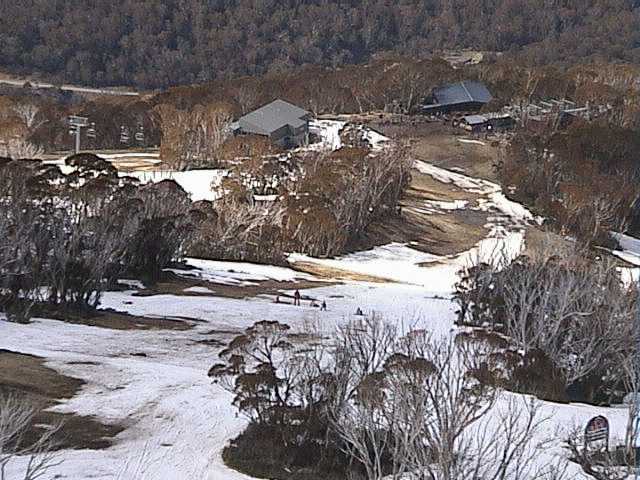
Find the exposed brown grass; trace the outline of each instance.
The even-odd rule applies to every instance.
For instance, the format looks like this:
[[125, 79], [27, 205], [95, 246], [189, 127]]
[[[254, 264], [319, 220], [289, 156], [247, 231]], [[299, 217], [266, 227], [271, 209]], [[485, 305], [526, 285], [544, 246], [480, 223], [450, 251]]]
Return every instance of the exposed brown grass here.
[[34, 403], [39, 408], [34, 421], [24, 440], [26, 443], [33, 442], [41, 433], [42, 425], [62, 425], [56, 436], [55, 449], [98, 449], [107, 448], [113, 444], [113, 437], [123, 430], [123, 426], [104, 424], [94, 417], [46, 411], [63, 400], [69, 399], [78, 393], [84, 384], [82, 380], [61, 374], [45, 365], [45, 359], [36, 356], [4, 350], [0, 350], [0, 392], [15, 394]]
[[117, 330], [187, 330], [192, 328], [192, 324], [187, 319], [173, 318], [158, 318], [137, 316], [113, 310], [96, 310], [89, 313], [64, 311], [47, 309], [37, 314], [43, 316], [68, 323], [84, 325]]
[[[146, 296], [170, 294], [170, 295], [187, 296], [220, 297], [237, 299], [252, 298], [263, 295], [284, 295], [280, 292], [287, 290], [304, 290], [335, 285], [339, 279], [328, 276], [320, 277], [332, 280], [312, 281], [314, 280], [298, 279], [296, 281], [258, 280], [251, 281], [252, 285], [232, 285], [210, 282], [194, 276], [190, 278], [190, 270], [186, 270], [179, 275], [175, 274], [167, 274], [165, 280], [151, 287], [139, 291], [133, 296]], [[202, 292], [184, 291], [193, 287], [203, 287], [209, 289], [212, 293]], [[303, 273], [307, 271], [303, 269], [295, 268]]]

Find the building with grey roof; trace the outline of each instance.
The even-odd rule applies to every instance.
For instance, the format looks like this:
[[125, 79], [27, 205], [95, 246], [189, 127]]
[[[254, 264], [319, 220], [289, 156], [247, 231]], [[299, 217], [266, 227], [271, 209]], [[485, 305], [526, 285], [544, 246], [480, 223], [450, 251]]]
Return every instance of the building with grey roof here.
[[476, 81], [463, 81], [456, 83], [447, 85], [434, 89], [428, 103], [422, 105], [422, 111], [427, 114], [434, 113], [446, 113], [458, 111], [477, 111], [484, 105], [490, 102], [493, 97], [487, 88], [483, 83]]
[[502, 131], [510, 129], [515, 126], [515, 120], [509, 113], [503, 112], [495, 112], [481, 115], [477, 114], [464, 116], [458, 125], [473, 133]]
[[266, 136], [273, 142], [285, 148], [303, 145], [308, 142], [309, 130], [309, 121], [311, 113], [288, 102], [278, 99], [251, 112], [238, 119], [231, 127], [235, 134], [255, 135]]

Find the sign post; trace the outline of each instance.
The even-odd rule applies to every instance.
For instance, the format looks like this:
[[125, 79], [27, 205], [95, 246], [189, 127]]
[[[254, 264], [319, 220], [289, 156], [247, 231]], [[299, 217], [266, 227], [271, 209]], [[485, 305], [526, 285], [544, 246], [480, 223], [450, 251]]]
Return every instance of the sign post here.
[[636, 286], [637, 290], [636, 303], [636, 315], [634, 332], [635, 338], [635, 354], [633, 360], [632, 377], [635, 385], [635, 389], [633, 401], [629, 407], [633, 409], [630, 421], [632, 422], [631, 442], [633, 442], [632, 448], [634, 453], [634, 476], [635, 480], [640, 480], [640, 460], [638, 450], [640, 443], [640, 407], [639, 403], [640, 391], [640, 278]]
[[597, 416], [590, 419], [585, 428], [584, 441], [585, 450], [591, 446], [595, 446], [599, 448], [605, 447], [604, 448], [607, 452], [609, 448], [609, 423], [606, 417], [602, 416]]

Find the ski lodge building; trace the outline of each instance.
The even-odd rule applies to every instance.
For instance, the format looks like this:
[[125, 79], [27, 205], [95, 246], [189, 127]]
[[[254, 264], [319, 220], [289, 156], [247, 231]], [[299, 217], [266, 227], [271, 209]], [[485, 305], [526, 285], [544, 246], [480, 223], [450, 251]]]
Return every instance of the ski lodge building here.
[[288, 102], [278, 99], [251, 112], [241, 117], [231, 125], [232, 132], [236, 135], [258, 135], [268, 137], [273, 143], [285, 148], [291, 148], [306, 144], [309, 139], [309, 120], [312, 116], [311, 113]]

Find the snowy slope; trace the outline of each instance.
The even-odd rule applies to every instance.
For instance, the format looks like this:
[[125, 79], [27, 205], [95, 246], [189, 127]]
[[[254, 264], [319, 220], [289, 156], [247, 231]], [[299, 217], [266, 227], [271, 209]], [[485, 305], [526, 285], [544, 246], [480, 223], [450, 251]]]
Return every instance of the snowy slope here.
[[[334, 259], [314, 259], [305, 255], [293, 254], [289, 256], [289, 260], [293, 265], [297, 262], [314, 263], [318, 265], [345, 270], [404, 283], [423, 286], [434, 292], [442, 294], [450, 294], [458, 278], [457, 274], [461, 268], [471, 266], [479, 260], [490, 263], [513, 259], [524, 249], [524, 228], [538, 220], [523, 206], [506, 198], [500, 186], [488, 181], [474, 178], [420, 161], [416, 161], [415, 166], [420, 172], [431, 176], [442, 183], [453, 184], [468, 192], [482, 195], [476, 202], [478, 210], [493, 212], [487, 225], [490, 234], [472, 249], [459, 255], [448, 257], [439, 257], [413, 249], [411, 245], [394, 243], [347, 255]], [[466, 201], [443, 202], [425, 201], [420, 210], [430, 213], [434, 209], [452, 210], [464, 208], [471, 208]]]
[[[46, 357], [48, 365], [65, 374], [81, 378], [87, 382], [80, 395], [62, 404], [55, 410], [95, 415], [105, 422], [124, 423], [128, 428], [117, 437], [114, 447], [101, 451], [64, 451], [61, 456], [62, 464], [53, 471], [64, 479], [84, 480], [89, 469], [95, 479], [115, 478], [128, 465], [143, 461], [146, 471], [144, 480], [185, 479], [238, 480], [248, 478], [225, 468], [220, 455], [225, 444], [243, 430], [245, 422], [231, 405], [231, 395], [212, 384], [206, 374], [210, 366], [216, 362], [219, 348], [197, 342], [211, 337], [228, 342], [233, 333], [209, 334], [213, 331], [238, 332], [259, 320], [276, 320], [290, 324], [295, 329], [301, 329], [309, 322], [316, 322], [327, 332], [333, 331], [338, 324], [345, 322], [360, 308], [366, 312], [375, 311], [409, 325], [423, 326], [443, 335], [451, 331], [456, 311], [452, 303], [420, 287], [396, 284], [347, 283], [302, 291], [303, 307], [274, 303], [271, 297], [232, 299], [215, 297], [162, 295], [147, 297], [133, 296], [134, 291], [106, 293], [102, 302], [103, 307], [154, 317], [184, 317], [200, 320], [191, 331], [117, 331], [40, 319], [28, 325], [1, 324], [0, 348]], [[238, 271], [243, 281], [256, 283], [266, 278], [291, 280], [306, 275], [288, 269], [247, 264], [190, 260], [204, 278], [228, 278]], [[307, 296], [327, 301], [327, 313], [309, 306]], [[97, 362], [98, 366], [70, 364], [70, 362]], [[132, 356], [131, 353], [144, 353], [146, 357]]]
[[[256, 320], [279, 320], [299, 330], [308, 322], [316, 322], [327, 332], [349, 319], [359, 306], [366, 312], [375, 311], [408, 327], [426, 328], [436, 335], [447, 336], [454, 330], [455, 306], [444, 292], [452, 290], [451, 278], [441, 277], [441, 266], [426, 267], [425, 278], [431, 276], [434, 283], [428, 287], [395, 283], [370, 283], [353, 282], [301, 291], [303, 295], [326, 300], [330, 310], [321, 313], [303, 300], [303, 307], [275, 303], [268, 297], [233, 299], [215, 297], [162, 295], [147, 297], [132, 296], [133, 291], [107, 293], [102, 306], [154, 317], [186, 317], [200, 320], [191, 331], [117, 331], [40, 319], [29, 325], [1, 324], [0, 347], [46, 357], [49, 365], [63, 373], [84, 379], [87, 383], [79, 395], [56, 408], [60, 411], [95, 415], [103, 421], [121, 423], [127, 427], [116, 439], [115, 446], [103, 451], [64, 451], [55, 473], [66, 479], [85, 480], [89, 470], [92, 478], [113, 479], [139, 461], [144, 463], [144, 480], [184, 479], [243, 480], [249, 478], [225, 467], [221, 458], [221, 450], [228, 441], [242, 431], [246, 424], [231, 405], [231, 395], [210, 382], [206, 375], [208, 368], [215, 362], [219, 348], [197, 342], [214, 337], [222, 341], [230, 339], [233, 333], [249, 326]], [[551, 418], [541, 433], [554, 438], [545, 463], [561, 452], [561, 428], [567, 431], [575, 425], [583, 425], [592, 415], [603, 414], [610, 420], [614, 439], [624, 436], [626, 410], [544, 403], [542, 414]], [[240, 270], [244, 280], [256, 283], [270, 275], [270, 268], [221, 262], [191, 261], [199, 266], [203, 275], [224, 276]], [[406, 251], [397, 246], [386, 250], [387, 255], [398, 254], [398, 261], [412, 262], [414, 257], [402, 258]], [[281, 278], [296, 278], [300, 273], [276, 267], [272, 274]], [[373, 274], [382, 274], [390, 266], [380, 263], [370, 269]], [[99, 365], [78, 365], [77, 362], [94, 362]], [[131, 353], [144, 353], [146, 357], [132, 356]], [[229, 333], [211, 334], [212, 330]]]
[[204, 200], [213, 201], [220, 197], [219, 192], [217, 188], [227, 174], [227, 170], [217, 169], [205, 169], [201, 170], [177, 171], [139, 171], [126, 173], [122, 172], [121, 176], [130, 176], [136, 178], [142, 183], [159, 182], [163, 180], [173, 180], [181, 186], [190, 196], [192, 201], [199, 201]]
[[[417, 251], [409, 245], [395, 243], [333, 259], [317, 259], [293, 253], [289, 259], [293, 264], [302, 261], [390, 280], [386, 283], [345, 282], [302, 291], [303, 307], [274, 303], [274, 298], [265, 295], [238, 299], [210, 296], [216, 286], [190, 288], [181, 295], [134, 296], [135, 283], [130, 291], [105, 293], [101, 306], [148, 317], [193, 319], [193, 329], [183, 331], [113, 330], [39, 319], [28, 325], [1, 323], [0, 348], [39, 355], [47, 359], [47, 365], [65, 374], [83, 379], [86, 383], [80, 394], [55, 408], [60, 411], [95, 415], [102, 421], [126, 426], [111, 448], [100, 451], [63, 451], [54, 473], [67, 480], [103, 479], [186, 480], [246, 480], [250, 478], [224, 467], [220, 453], [229, 440], [238, 435], [247, 424], [231, 404], [231, 395], [209, 381], [207, 369], [216, 361], [220, 348], [202, 340], [228, 341], [234, 334], [260, 320], [275, 320], [289, 324], [295, 331], [312, 322], [328, 333], [351, 318], [358, 307], [366, 313], [375, 312], [404, 326], [425, 328], [438, 337], [452, 334], [457, 306], [450, 300], [459, 269], [480, 258], [488, 262], [503, 255], [512, 258], [524, 248], [524, 227], [537, 220], [525, 207], [507, 199], [498, 185], [416, 161], [416, 167], [423, 173], [481, 196], [475, 208], [491, 212], [488, 236], [472, 249], [457, 256], [441, 257]], [[288, 268], [238, 263], [187, 259], [193, 270], [176, 272], [227, 286], [255, 286], [266, 280], [294, 282], [313, 277]], [[583, 405], [561, 405], [544, 402], [542, 415], [550, 417], [541, 436], [552, 438], [551, 446], [537, 462], [548, 465], [561, 452], [562, 433], [598, 414], [606, 415], [611, 424], [612, 438], [623, 438], [627, 412], [623, 409], [600, 408]], [[195, 199], [212, 198], [211, 184], [221, 171], [197, 171], [171, 174]], [[339, 148], [342, 122], [320, 121], [312, 125], [322, 136], [322, 148]], [[424, 209], [470, 208], [464, 201], [443, 204], [425, 203]], [[308, 298], [327, 301], [327, 313], [310, 306]], [[629, 242], [623, 249], [640, 253], [640, 243]], [[385, 143], [376, 133], [370, 139], [378, 145]], [[135, 472], [137, 464], [143, 465], [141, 474]], [[505, 394], [496, 409], [511, 395]], [[582, 476], [573, 465], [572, 473]]]

